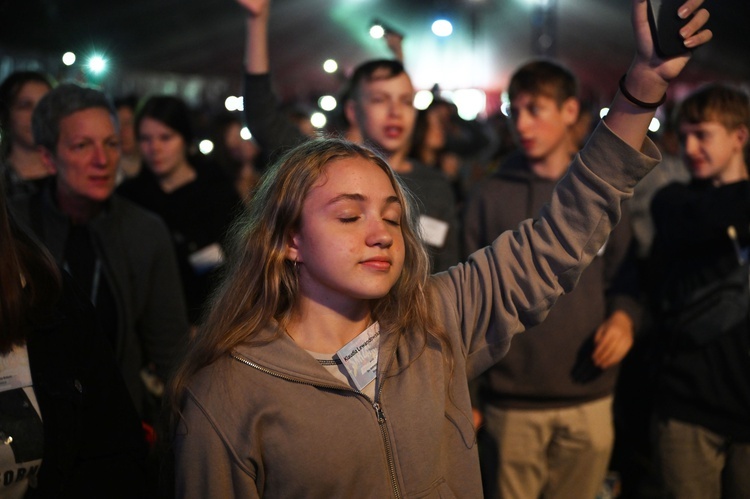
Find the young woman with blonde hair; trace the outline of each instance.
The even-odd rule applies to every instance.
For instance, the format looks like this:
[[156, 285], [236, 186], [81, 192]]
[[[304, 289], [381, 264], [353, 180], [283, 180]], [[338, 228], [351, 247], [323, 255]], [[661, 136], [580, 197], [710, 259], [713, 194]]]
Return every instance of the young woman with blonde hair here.
[[[550, 204], [536, 220], [528, 220], [448, 271], [429, 277], [426, 255], [419, 238], [410, 201], [387, 163], [364, 147], [336, 140], [312, 140], [291, 151], [266, 173], [237, 232], [237, 242], [224, 284], [214, 297], [213, 308], [171, 384], [168, 399], [176, 465], [177, 497], [482, 497], [467, 381], [497, 361], [508, 349], [513, 335], [542, 320], [559, 295], [571, 289], [619, 219], [621, 201], [631, 196], [634, 184], [658, 162], [658, 151], [645, 137], [655, 106], [690, 57], [662, 60], [653, 52], [644, 0], [634, 0], [634, 23], [639, 50], [605, 121], [573, 162]], [[709, 15], [692, 0], [684, 14], [698, 10], [686, 29], [691, 47], [707, 42], [712, 33], [701, 29]]]

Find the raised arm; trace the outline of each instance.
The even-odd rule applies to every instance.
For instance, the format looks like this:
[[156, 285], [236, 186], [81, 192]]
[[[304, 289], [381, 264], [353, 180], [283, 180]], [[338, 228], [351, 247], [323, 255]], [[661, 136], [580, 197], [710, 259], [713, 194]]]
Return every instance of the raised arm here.
[[[667, 60], [661, 59], [655, 51], [648, 20], [647, 0], [633, 0], [632, 21], [636, 44], [636, 54], [622, 84], [631, 98], [626, 97], [621, 90], [617, 92], [605, 120], [611, 130], [634, 149], [640, 149], [656, 109], [655, 107], [644, 107], [635, 103], [632, 98], [645, 103], [657, 103], [661, 101], [670, 82], [681, 73], [690, 57], [690, 53]], [[713, 37], [711, 31], [703, 28], [709, 17], [708, 12], [700, 7], [704, 0], [687, 0], [678, 10], [680, 18], [686, 18], [693, 14], [696, 14], [681, 31], [687, 47], [694, 48], [707, 42]]]
[[287, 149], [308, 139], [280, 109], [278, 100], [272, 91], [270, 79], [270, 61], [268, 45], [268, 31], [271, 4], [270, 0], [236, 0], [245, 10], [247, 15], [246, 24], [247, 28], [246, 41], [244, 96], [244, 111], [246, 124], [268, 157], [272, 159]]
[[248, 74], [255, 75], [268, 73], [270, 69], [268, 45], [268, 29], [270, 5], [270, 0], [236, 0], [247, 12], [246, 27], [247, 25], [245, 69]]
[[[489, 246], [474, 252], [466, 262], [433, 277], [438, 289], [437, 297], [441, 302], [435, 308], [443, 311], [443, 321], [447, 331], [457, 331], [455, 350], [465, 353], [468, 378], [475, 376], [498, 360], [508, 350], [512, 336], [542, 321], [559, 296], [572, 290], [582, 273], [600, 249], [621, 217], [622, 202], [631, 197], [635, 184], [659, 162], [659, 152], [645, 134], [655, 109], [648, 106], [648, 100], [660, 101], [669, 82], [681, 72], [689, 56], [662, 61], [654, 52], [646, 14], [646, 0], [633, 0], [635, 30], [639, 48], [625, 81], [630, 98], [618, 93], [606, 121], [598, 126], [585, 146], [576, 156], [567, 173], [556, 186], [552, 199], [535, 219], [523, 221], [515, 231], [503, 233]], [[700, 10], [687, 29], [693, 47], [710, 40], [710, 32], [698, 32], [708, 19], [707, 12]], [[685, 7], [690, 14], [703, 0], [691, 0]]]

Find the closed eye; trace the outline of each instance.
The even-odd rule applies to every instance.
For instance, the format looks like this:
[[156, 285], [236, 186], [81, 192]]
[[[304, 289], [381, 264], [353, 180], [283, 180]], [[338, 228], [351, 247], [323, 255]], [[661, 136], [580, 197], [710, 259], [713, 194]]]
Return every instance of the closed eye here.
[[355, 222], [359, 219], [358, 215], [357, 217], [353, 217], [339, 218], [339, 221], [343, 223], [351, 223]]
[[388, 224], [393, 226], [398, 227], [401, 225], [399, 220], [384, 219], [384, 221]]

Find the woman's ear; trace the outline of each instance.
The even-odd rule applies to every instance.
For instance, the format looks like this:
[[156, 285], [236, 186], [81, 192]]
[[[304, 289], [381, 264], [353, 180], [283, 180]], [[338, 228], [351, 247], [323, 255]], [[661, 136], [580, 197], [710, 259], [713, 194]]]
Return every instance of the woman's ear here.
[[50, 175], [54, 175], [58, 173], [53, 153], [46, 148], [42, 146], [38, 146], [38, 150], [40, 154], [44, 168]]
[[301, 262], [302, 260], [300, 256], [299, 245], [299, 233], [293, 233], [288, 236], [285, 255], [288, 260], [295, 262]]

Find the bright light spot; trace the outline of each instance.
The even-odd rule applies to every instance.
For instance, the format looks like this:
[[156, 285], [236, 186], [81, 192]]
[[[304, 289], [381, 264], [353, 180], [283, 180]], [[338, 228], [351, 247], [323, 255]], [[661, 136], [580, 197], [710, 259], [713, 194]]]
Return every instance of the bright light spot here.
[[434, 97], [432, 92], [428, 90], [421, 90], [416, 92], [413, 103], [414, 107], [419, 110], [423, 110], [427, 109], [432, 102]]
[[608, 113], [609, 112], [609, 108], [607, 107], [605, 107], [601, 109], [599, 113], [599, 117], [603, 119]]
[[322, 128], [326, 125], [327, 121], [326, 116], [322, 113], [316, 112], [311, 115], [310, 123], [316, 128]]
[[225, 101], [225, 108], [229, 111], [244, 111], [244, 101], [243, 97], [233, 96], [228, 96]]
[[76, 60], [76, 55], [72, 52], [66, 52], [62, 57], [62, 61], [66, 66], [70, 66], [74, 64]]
[[240, 135], [243, 140], [249, 140], [253, 137], [250, 131], [247, 127], [243, 127], [240, 132]]
[[100, 73], [105, 70], [107, 65], [107, 61], [103, 57], [98, 55], [94, 55], [89, 59], [88, 64], [88, 68], [94, 73]]
[[370, 28], [369, 32], [370, 36], [375, 39], [381, 39], [385, 35], [385, 31], [383, 27], [379, 25], [374, 25]]
[[338, 70], [338, 65], [336, 61], [332, 59], [329, 59], [324, 62], [323, 67], [324, 71], [328, 73], [334, 73]]
[[465, 120], [471, 120], [476, 119], [477, 115], [485, 110], [486, 106], [486, 95], [483, 91], [476, 89], [462, 89], [454, 91], [453, 95], [453, 103], [457, 106], [459, 116]]
[[446, 37], [451, 35], [453, 31], [453, 27], [451, 23], [444, 19], [440, 19], [435, 21], [432, 25], [432, 32], [437, 36], [442, 37]]
[[504, 101], [501, 105], [500, 110], [504, 116], [509, 117], [510, 115], [510, 103]]
[[540, 6], [545, 7], [549, 5], [549, 0], [525, 0], [531, 5]]
[[648, 129], [653, 133], [657, 132], [660, 128], [660, 122], [656, 117], [652, 118], [652, 119]]
[[510, 115], [510, 107], [511, 107], [509, 95], [507, 91], [503, 91], [500, 98], [501, 104], [500, 111], [504, 116], [509, 117]]
[[334, 110], [337, 106], [337, 101], [334, 96], [329, 95], [325, 95], [319, 98], [318, 103], [319, 107], [325, 111], [330, 111]]
[[199, 144], [199, 149], [202, 154], [206, 155], [210, 154], [213, 150], [214, 146], [213, 142], [207, 139], [203, 139]]

